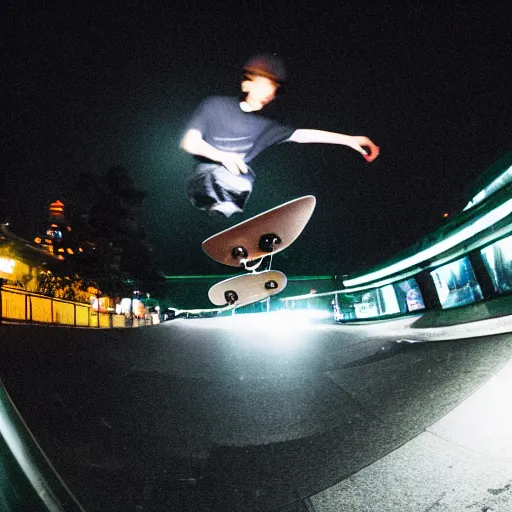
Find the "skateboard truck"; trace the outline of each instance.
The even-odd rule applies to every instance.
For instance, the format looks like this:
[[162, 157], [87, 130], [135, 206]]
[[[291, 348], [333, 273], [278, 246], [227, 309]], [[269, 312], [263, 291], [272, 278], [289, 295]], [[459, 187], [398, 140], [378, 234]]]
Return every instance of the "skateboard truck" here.
[[247, 258], [248, 254], [247, 250], [244, 247], [240, 246], [238, 247], [234, 247], [231, 251], [231, 255], [234, 260], [241, 260]]
[[224, 295], [225, 299], [227, 303], [227, 304], [231, 305], [235, 304], [238, 300], [238, 296], [236, 292], [231, 290], [229, 290], [224, 293]]
[[[261, 265], [265, 256], [258, 259], [255, 264], [249, 266], [249, 261], [247, 260], [248, 254], [247, 250], [242, 246], [236, 246], [231, 251], [231, 256], [233, 259], [238, 261], [239, 265], [244, 268], [248, 271], [255, 272]], [[277, 235], [269, 234], [271, 235], [263, 235], [260, 240], [260, 250], [267, 252], [272, 252], [274, 244], [282, 242]], [[262, 245], [262, 241], [264, 241], [266, 249], [263, 249]], [[269, 250], [266, 248], [273, 247]]]
[[271, 234], [265, 234], [260, 237], [259, 243], [259, 247], [263, 252], [267, 252], [269, 253], [274, 251], [276, 245], [280, 245], [281, 241], [280, 237], [274, 234], [270, 233]]

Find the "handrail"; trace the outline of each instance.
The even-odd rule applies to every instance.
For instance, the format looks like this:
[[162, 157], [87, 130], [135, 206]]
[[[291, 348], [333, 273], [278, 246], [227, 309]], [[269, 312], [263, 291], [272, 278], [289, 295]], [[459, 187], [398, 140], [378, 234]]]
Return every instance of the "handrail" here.
[[7, 477], [18, 489], [23, 487], [24, 493], [8, 493], [0, 487], [0, 502], [8, 507], [7, 511], [26, 510], [53, 512], [86, 512], [78, 502], [59, 475], [26, 425], [0, 380], [0, 449], [4, 448], [4, 455], [8, 462], [2, 470], [7, 472]]

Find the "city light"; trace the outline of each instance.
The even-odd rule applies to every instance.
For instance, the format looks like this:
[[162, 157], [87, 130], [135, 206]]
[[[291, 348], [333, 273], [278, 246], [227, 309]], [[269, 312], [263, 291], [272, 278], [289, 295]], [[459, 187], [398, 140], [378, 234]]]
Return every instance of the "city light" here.
[[51, 203], [49, 211], [50, 213], [50, 217], [61, 217], [63, 216], [64, 208], [64, 204], [59, 200], [56, 201], [52, 203]]
[[14, 268], [16, 264], [15, 260], [6, 258], [0, 258], [0, 272], [1, 272], [5, 274], [10, 274], [10, 275], [14, 273]]

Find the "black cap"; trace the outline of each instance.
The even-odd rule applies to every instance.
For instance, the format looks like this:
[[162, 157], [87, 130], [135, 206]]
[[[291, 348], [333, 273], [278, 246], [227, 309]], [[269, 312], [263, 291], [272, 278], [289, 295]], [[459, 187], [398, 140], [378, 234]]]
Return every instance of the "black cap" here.
[[252, 57], [248, 60], [244, 66], [244, 70], [245, 72], [268, 78], [276, 82], [281, 84], [285, 82], [287, 77], [286, 74], [286, 69], [283, 60], [275, 54], [265, 54], [259, 54]]

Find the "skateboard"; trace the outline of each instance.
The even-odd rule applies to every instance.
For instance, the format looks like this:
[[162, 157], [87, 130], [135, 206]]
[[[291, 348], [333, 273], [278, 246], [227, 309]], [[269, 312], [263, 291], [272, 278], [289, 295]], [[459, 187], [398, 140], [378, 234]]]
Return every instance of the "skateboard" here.
[[268, 255], [276, 254], [291, 245], [301, 233], [310, 219], [316, 204], [316, 197], [309, 195], [290, 201], [233, 226], [210, 237], [202, 243], [202, 248], [208, 256], [218, 262], [231, 266], [244, 268], [248, 270], [256, 270], [258, 263], [251, 268], [250, 264]]
[[215, 284], [210, 289], [208, 293], [209, 298], [212, 303], [218, 306], [232, 306], [239, 307], [257, 302], [280, 292], [286, 287], [287, 281], [285, 274], [279, 271], [271, 270], [267, 270], [261, 272], [244, 274], [230, 278]]
[[301, 233], [311, 217], [316, 204], [316, 197], [309, 195], [288, 202], [260, 214], [212, 236], [201, 243], [205, 253], [214, 260], [229, 266], [242, 267], [250, 273], [236, 276], [217, 283], [210, 288], [208, 295], [211, 302], [216, 305], [235, 308], [260, 301], [280, 292], [286, 287], [287, 279], [284, 273], [274, 270], [270, 270], [271, 260], [268, 269], [258, 271], [264, 259], [290, 246]]

